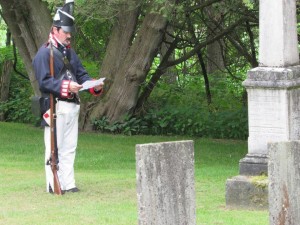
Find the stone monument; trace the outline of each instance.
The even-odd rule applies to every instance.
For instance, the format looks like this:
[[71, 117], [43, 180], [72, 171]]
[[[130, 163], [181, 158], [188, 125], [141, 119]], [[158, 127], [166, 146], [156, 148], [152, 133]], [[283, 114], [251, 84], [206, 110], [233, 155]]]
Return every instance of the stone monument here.
[[[243, 201], [249, 194], [254, 195], [261, 190], [254, 185], [252, 189], [251, 193], [239, 193], [240, 198], [232, 198], [238, 186], [252, 185], [249, 176], [256, 176], [268, 173], [268, 164], [269, 154], [267, 144], [271, 142], [299, 140], [300, 136], [300, 71], [297, 32], [296, 9], [296, 0], [260, 0], [259, 13], [259, 67], [253, 69], [248, 71], [247, 78], [243, 83], [248, 93], [248, 114], [249, 124], [248, 153], [244, 158], [240, 160], [240, 176], [234, 177], [227, 180], [226, 185], [226, 200], [227, 206], [240, 207], [240, 203], [245, 202], [242, 206], [247, 208], [247, 204], [252, 205], [252, 202]], [[263, 201], [258, 204], [265, 204]], [[241, 192], [244, 188], [240, 188]]]

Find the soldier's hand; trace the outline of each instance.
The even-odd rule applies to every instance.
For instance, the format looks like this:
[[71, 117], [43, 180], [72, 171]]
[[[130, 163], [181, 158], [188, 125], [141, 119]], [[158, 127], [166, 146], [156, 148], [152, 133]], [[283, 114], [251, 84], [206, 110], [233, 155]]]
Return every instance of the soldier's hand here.
[[72, 93], [78, 93], [78, 91], [84, 86], [77, 84], [79, 83], [71, 81], [69, 87], [69, 91]]

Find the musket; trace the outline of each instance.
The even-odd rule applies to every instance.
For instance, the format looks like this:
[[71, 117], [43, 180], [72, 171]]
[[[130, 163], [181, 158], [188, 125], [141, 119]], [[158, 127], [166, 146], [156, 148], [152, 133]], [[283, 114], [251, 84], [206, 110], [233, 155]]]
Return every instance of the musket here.
[[[57, 172], [58, 170], [58, 159], [57, 155], [58, 151], [57, 148], [56, 129], [56, 114], [54, 100], [54, 96], [51, 92], [50, 95], [50, 123], [51, 135], [50, 139], [51, 143], [51, 156], [50, 161], [51, 169], [53, 173], [54, 181], [54, 193], [58, 195], [62, 195], [62, 191], [60, 185]], [[53, 50], [53, 46], [51, 42], [50, 43], [50, 76], [54, 78], [54, 67]]]

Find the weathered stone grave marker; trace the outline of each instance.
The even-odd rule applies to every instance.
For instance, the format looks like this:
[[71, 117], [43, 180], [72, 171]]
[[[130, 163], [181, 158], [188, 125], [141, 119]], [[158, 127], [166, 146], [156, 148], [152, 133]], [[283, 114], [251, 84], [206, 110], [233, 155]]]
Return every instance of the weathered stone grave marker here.
[[283, 142], [271, 143], [268, 145], [270, 153], [268, 169], [269, 171], [269, 219], [270, 225], [296, 225], [300, 224], [300, 141], [291, 141], [287, 142]]
[[146, 144], [136, 145], [136, 163], [138, 210], [138, 225], [196, 225], [196, 219], [195, 189], [194, 184], [194, 150], [193, 141], [177, 141], [173, 142], [167, 142]]

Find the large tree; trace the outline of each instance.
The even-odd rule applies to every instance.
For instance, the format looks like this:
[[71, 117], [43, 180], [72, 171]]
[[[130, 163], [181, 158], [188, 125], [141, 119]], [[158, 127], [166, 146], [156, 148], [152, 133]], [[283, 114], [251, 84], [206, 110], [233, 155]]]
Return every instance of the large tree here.
[[90, 120], [105, 115], [110, 121], [114, 121], [118, 120], [127, 113], [131, 113], [135, 109], [141, 85], [144, 82], [160, 46], [167, 26], [167, 17], [159, 13], [153, 12], [153, 8], [174, 7], [174, 1], [166, 1], [161, 5], [154, 2], [144, 16], [142, 22], [138, 25], [138, 19], [141, 15], [141, 9], [136, 0], [126, 2], [127, 4], [122, 5], [119, 11], [106, 52], [106, 55], [102, 64], [100, 75], [109, 78], [109, 86], [103, 100], [88, 104], [85, 111], [85, 119], [81, 121], [85, 129], [91, 129], [91, 125]]

